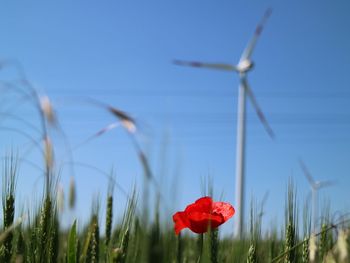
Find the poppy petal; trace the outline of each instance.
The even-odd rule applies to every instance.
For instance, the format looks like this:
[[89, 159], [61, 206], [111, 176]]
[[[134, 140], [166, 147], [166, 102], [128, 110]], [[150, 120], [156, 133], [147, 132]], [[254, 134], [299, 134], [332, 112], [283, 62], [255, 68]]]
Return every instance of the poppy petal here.
[[195, 204], [200, 206], [204, 208], [211, 207], [211, 206], [213, 202], [212, 198], [208, 196], [200, 198], [199, 199], [195, 201]]
[[224, 223], [225, 222], [235, 214], [235, 210], [231, 204], [223, 202], [213, 202], [212, 211], [214, 213], [222, 215], [224, 219]]
[[185, 212], [178, 212], [173, 215], [173, 220], [175, 224], [174, 228], [175, 230], [176, 235], [178, 235], [182, 229], [189, 227], [189, 221]]
[[211, 213], [213, 201], [211, 197], [203, 197], [199, 199], [195, 202], [196, 203], [191, 204], [186, 207], [185, 212], [188, 214], [194, 211], [196, 212]]
[[193, 232], [198, 233], [204, 233], [208, 231], [209, 225], [211, 228], [215, 228], [225, 222], [223, 216], [219, 214], [211, 214], [199, 212], [192, 212], [192, 213], [188, 215], [189, 225], [189, 227]]

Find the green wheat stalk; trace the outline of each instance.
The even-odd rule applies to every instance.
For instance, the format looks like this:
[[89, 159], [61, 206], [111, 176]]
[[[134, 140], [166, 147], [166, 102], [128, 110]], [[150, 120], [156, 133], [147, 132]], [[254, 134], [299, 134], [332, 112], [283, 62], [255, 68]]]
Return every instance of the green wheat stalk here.
[[199, 263], [201, 262], [202, 254], [203, 254], [203, 250], [204, 242], [203, 243], [204, 236], [203, 234], [199, 234], [196, 242], [197, 244], [197, 256], [198, 254], [197, 261], [195, 262]]
[[296, 197], [294, 184], [292, 180], [290, 180], [288, 184], [287, 195], [286, 212], [285, 210], [286, 220], [286, 228], [285, 245], [284, 250], [289, 252], [285, 255], [284, 263], [291, 263], [295, 262], [297, 255], [296, 250], [291, 250], [292, 247], [294, 247], [297, 241], [296, 230], [296, 206]]
[[73, 175], [70, 179], [69, 190], [69, 198], [68, 196], [69, 202], [69, 208], [72, 209], [75, 207], [76, 199], [76, 187], [74, 178]]
[[218, 263], [218, 258], [219, 244], [218, 233], [218, 229], [211, 229], [210, 232], [210, 255], [211, 263]]
[[17, 229], [16, 252], [16, 262], [23, 262], [26, 257], [26, 247], [24, 238], [22, 230], [19, 226]]
[[98, 263], [99, 261], [99, 228], [97, 216], [94, 216], [92, 224], [92, 227], [90, 245], [89, 251], [90, 257], [90, 262], [93, 263]]
[[304, 263], [309, 263], [309, 241], [307, 237], [306, 238], [305, 236], [304, 241], [302, 245], [302, 257], [301, 262]]
[[327, 229], [327, 224], [323, 223], [321, 228], [322, 234], [320, 235], [319, 252], [320, 260], [323, 260], [325, 257], [327, 253], [331, 247], [331, 238], [330, 233], [329, 231], [325, 231], [323, 230]]
[[53, 214], [53, 218], [51, 221], [50, 230], [49, 243], [48, 256], [49, 262], [53, 263], [57, 262], [58, 258], [59, 250], [59, 225], [58, 220], [56, 212], [54, 216]]
[[129, 227], [128, 229], [127, 227], [122, 237], [121, 242], [119, 247], [113, 250], [113, 252], [112, 261], [116, 263], [125, 263], [126, 261], [128, 247], [130, 235]]
[[247, 263], [255, 263], [259, 262], [257, 260], [257, 255], [256, 248], [254, 244], [255, 243], [252, 243], [249, 248], [248, 252]]
[[89, 249], [91, 241], [92, 232], [90, 231], [92, 230], [90, 226], [87, 232], [83, 248], [82, 249], [82, 253], [78, 253], [80, 254], [80, 258], [79, 262], [81, 263], [85, 262], [89, 262], [90, 258], [89, 259], [90, 254], [89, 253]]
[[176, 262], [178, 263], [182, 263], [183, 251], [183, 242], [181, 237], [181, 233], [179, 233], [179, 235], [177, 237], [177, 247]]
[[36, 254], [39, 262], [43, 262], [44, 259], [48, 259], [49, 258], [48, 249], [47, 245], [50, 240], [51, 233], [50, 232], [52, 212], [52, 201], [50, 196], [46, 196], [40, 215], [40, 218], [38, 232], [38, 241], [39, 246], [37, 247]]
[[151, 229], [149, 245], [149, 252], [148, 257], [149, 255], [149, 261], [152, 261], [156, 263], [159, 263], [163, 261], [162, 244], [161, 233], [160, 229], [159, 216], [159, 195], [156, 203], [155, 222], [152, 224]]
[[[4, 163], [3, 178], [3, 194], [2, 198], [3, 212], [3, 220], [4, 232], [8, 229], [14, 224], [15, 202], [15, 190], [17, 174], [17, 169], [18, 165], [17, 162], [17, 158], [11, 153], [10, 157], [6, 158]], [[12, 244], [13, 240], [13, 234], [11, 230], [5, 238], [0, 250], [1, 252], [1, 258], [3, 262], [10, 262], [13, 252]]]
[[105, 237], [106, 253], [107, 255], [107, 252], [111, 238], [112, 227], [113, 219], [113, 198], [114, 186], [115, 178], [111, 175], [110, 179], [109, 180], [108, 190], [107, 199], [106, 218], [105, 233]]

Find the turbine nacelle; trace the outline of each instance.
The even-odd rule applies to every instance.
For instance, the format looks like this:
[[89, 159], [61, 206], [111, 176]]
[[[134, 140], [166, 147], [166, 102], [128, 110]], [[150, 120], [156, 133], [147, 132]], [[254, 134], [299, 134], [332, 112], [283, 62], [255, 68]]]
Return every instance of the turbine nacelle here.
[[249, 71], [254, 67], [254, 63], [249, 59], [244, 59], [240, 61], [236, 67], [236, 70], [240, 73], [245, 73]]
[[315, 182], [313, 182], [315, 183], [311, 185], [311, 188], [315, 190], [317, 190], [321, 188], [322, 186], [321, 182], [319, 181]]
[[304, 175], [308, 181], [312, 190], [316, 191], [322, 188], [329, 186], [334, 185], [334, 181], [328, 181], [330, 180], [324, 181], [317, 181], [312, 177], [311, 173], [306, 165], [301, 158], [300, 160], [299, 158], [299, 164], [304, 174]]

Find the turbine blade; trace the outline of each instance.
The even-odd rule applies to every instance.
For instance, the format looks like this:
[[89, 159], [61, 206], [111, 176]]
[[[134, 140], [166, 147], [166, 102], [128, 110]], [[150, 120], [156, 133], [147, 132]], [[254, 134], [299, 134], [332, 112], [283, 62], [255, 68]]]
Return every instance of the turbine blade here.
[[233, 65], [221, 63], [205, 63], [194, 61], [187, 61], [179, 60], [175, 60], [172, 62], [176, 65], [194, 67], [201, 68], [205, 68], [218, 70], [229, 71], [237, 71], [236, 67], [233, 66]]
[[327, 187], [330, 186], [335, 185], [335, 181], [331, 181], [329, 180], [327, 181], [321, 181], [319, 184], [319, 188]]
[[314, 188], [316, 184], [316, 182], [313, 178], [309, 170], [306, 165], [301, 158], [300, 160], [299, 158], [299, 164], [305, 176], [310, 184], [312, 188]]
[[258, 39], [262, 32], [265, 24], [270, 16], [272, 12], [272, 10], [273, 9], [269, 8], [265, 11], [265, 13], [262, 19], [256, 28], [253, 36], [249, 43], [247, 45], [245, 49], [242, 54], [240, 61], [242, 61], [250, 58], [253, 52]]
[[261, 202], [261, 206], [262, 208], [265, 204], [269, 196], [269, 191], [266, 191]]
[[253, 106], [257, 114], [259, 119], [263, 125], [269, 136], [273, 139], [275, 138], [275, 135], [260, 107], [258, 104], [256, 99], [250, 87], [249, 86], [247, 81], [245, 77], [244, 76], [241, 80], [241, 82], [244, 87], [246, 91], [247, 95], [252, 103]]

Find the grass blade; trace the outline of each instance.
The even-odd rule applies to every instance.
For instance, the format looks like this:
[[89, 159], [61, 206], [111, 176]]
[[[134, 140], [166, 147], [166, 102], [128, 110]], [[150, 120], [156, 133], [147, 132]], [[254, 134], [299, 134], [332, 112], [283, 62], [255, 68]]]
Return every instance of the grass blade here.
[[76, 263], [77, 261], [77, 255], [78, 241], [76, 227], [76, 220], [75, 220], [70, 230], [68, 239], [67, 250], [67, 263]]

